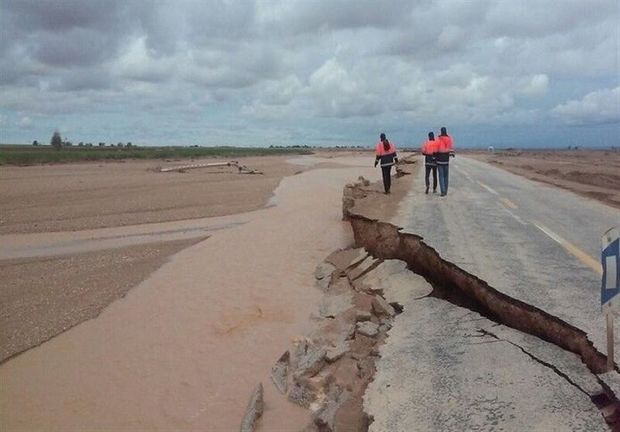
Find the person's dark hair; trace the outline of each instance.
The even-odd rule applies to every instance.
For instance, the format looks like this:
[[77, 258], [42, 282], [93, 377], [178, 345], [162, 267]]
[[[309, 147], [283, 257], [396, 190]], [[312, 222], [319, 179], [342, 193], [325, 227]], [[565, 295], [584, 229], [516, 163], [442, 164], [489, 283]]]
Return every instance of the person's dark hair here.
[[429, 140], [433, 140], [435, 139], [434, 134], [433, 132], [429, 132], [428, 135]]
[[380, 136], [380, 140], [382, 141], [384, 148], [385, 151], [388, 151], [390, 147], [389, 142], [386, 137], [385, 133], [381, 133]]
[[447, 132], [446, 127], [441, 127], [441, 134], [442, 136], [446, 136], [447, 134]]

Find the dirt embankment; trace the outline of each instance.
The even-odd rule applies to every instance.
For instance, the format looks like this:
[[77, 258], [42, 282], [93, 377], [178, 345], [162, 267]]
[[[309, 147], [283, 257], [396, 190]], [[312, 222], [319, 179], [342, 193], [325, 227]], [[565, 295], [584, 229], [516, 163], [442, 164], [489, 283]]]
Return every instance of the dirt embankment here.
[[597, 200], [614, 207], [620, 208], [620, 150], [566, 150], [556, 151], [534, 150], [499, 150], [494, 152], [464, 151], [466, 155], [495, 165], [514, 173], [534, 180], [554, 185]]

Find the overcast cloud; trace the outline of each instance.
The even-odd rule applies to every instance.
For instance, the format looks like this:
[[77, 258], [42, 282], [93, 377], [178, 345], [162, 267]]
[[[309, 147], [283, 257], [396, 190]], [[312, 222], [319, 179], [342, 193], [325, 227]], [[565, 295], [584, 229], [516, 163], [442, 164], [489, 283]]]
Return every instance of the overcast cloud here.
[[73, 142], [126, 141], [144, 145], [167, 144], [238, 145], [371, 145], [382, 130], [402, 145], [418, 145], [429, 131], [446, 125], [461, 146], [509, 145], [516, 146], [619, 145], [620, 109], [619, 26], [620, 16], [618, 0], [472, 0], [468, 1], [284, 0], [246, 1], [0, 0], [0, 142], [48, 141], [55, 128]]

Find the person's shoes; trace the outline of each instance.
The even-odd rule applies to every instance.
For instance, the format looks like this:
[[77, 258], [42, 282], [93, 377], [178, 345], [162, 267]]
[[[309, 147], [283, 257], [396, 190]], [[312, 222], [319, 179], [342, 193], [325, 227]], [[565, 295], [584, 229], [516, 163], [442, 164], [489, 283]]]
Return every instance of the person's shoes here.
[[448, 194], [442, 193], [441, 192], [440, 196], [443, 197], [447, 195]]
[[429, 193], [429, 189], [430, 188], [426, 187], [425, 192], [425, 194], [428, 194]]
[[436, 194], [437, 192], [437, 190], [435, 189], [433, 189], [433, 194]]

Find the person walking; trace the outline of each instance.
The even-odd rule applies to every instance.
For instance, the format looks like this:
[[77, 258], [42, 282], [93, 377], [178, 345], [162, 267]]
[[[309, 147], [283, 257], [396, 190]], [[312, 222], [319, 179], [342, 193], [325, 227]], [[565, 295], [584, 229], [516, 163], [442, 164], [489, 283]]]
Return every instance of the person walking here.
[[422, 153], [425, 157], [425, 187], [426, 185], [425, 193], [428, 194], [430, 184], [429, 177], [432, 171], [433, 181], [433, 193], [436, 193], [437, 185], [437, 169], [436, 156], [438, 141], [436, 141], [433, 132], [428, 132], [428, 140], [423, 143], [421, 150]]
[[440, 196], [446, 196], [448, 191], [449, 177], [449, 158], [454, 156], [454, 147], [452, 138], [448, 135], [445, 127], [441, 127], [441, 132], [437, 139], [438, 143], [436, 156], [436, 160], [438, 172], [440, 191]]
[[384, 191], [385, 194], [389, 194], [391, 186], [391, 169], [394, 164], [399, 162], [398, 161], [395, 145], [387, 140], [385, 133], [380, 133], [380, 140], [376, 146], [376, 156], [374, 164], [375, 168], [380, 161], [382, 172]]

